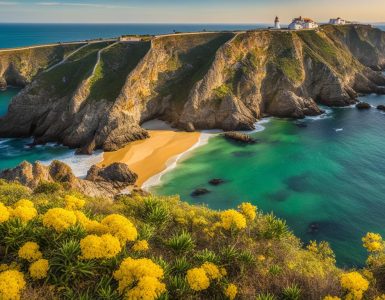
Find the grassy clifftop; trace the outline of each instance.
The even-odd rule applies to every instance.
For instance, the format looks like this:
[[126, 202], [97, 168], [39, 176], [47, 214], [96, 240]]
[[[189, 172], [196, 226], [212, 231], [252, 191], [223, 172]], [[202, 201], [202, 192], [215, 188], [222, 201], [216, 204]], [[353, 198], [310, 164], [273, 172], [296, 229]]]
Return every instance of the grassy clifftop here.
[[306, 247], [290, 232], [284, 221], [258, 211], [255, 207], [247, 203], [231, 210], [219, 212], [200, 206], [192, 206], [183, 202], [177, 197], [157, 197], [149, 195], [122, 196], [114, 201], [98, 198], [92, 198], [64, 188], [58, 184], [41, 183], [34, 192], [18, 184], [0, 182], [0, 251], [1, 255], [0, 276], [0, 299], [129, 299], [257, 299], [261, 300], [282, 299], [375, 299], [383, 293], [382, 269], [384, 264], [384, 245], [380, 236], [372, 234], [364, 238], [364, 244], [371, 252], [367, 268], [355, 271], [338, 269], [335, 265], [334, 254], [326, 243], [312, 243]]

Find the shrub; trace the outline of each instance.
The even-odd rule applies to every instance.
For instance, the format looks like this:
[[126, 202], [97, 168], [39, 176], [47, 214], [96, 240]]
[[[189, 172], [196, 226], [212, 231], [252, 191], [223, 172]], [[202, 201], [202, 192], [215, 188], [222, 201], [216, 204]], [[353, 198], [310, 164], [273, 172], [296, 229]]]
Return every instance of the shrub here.
[[54, 228], [57, 232], [61, 232], [69, 228], [70, 226], [75, 225], [76, 221], [77, 221], [76, 216], [73, 212], [65, 209], [59, 208], [52, 208], [47, 211], [43, 216], [43, 225], [49, 228]]
[[297, 300], [301, 299], [301, 290], [297, 285], [293, 284], [294, 285], [289, 286], [285, 288], [284, 287], [283, 294], [283, 298], [286, 300]]
[[179, 253], [186, 253], [194, 249], [195, 245], [193, 240], [191, 236], [188, 232], [184, 231], [181, 232], [183, 233], [177, 234], [172, 237], [167, 241], [166, 245], [171, 248], [174, 252]]
[[192, 290], [197, 291], [201, 291], [207, 289], [210, 285], [210, 281], [204, 269], [200, 268], [194, 268], [187, 271], [187, 275], [186, 278], [189, 285]]
[[29, 270], [29, 272], [32, 278], [35, 279], [42, 279], [47, 277], [48, 272], [49, 268], [49, 264], [48, 260], [44, 259], [39, 259], [30, 265]]
[[23, 259], [27, 260], [30, 262], [32, 262], [42, 258], [42, 254], [39, 250], [39, 246], [37, 243], [33, 242], [27, 242], [20, 248], [18, 252], [18, 256]]
[[136, 229], [134, 225], [125, 217], [121, 215], [117, 214], [112, 214], [102, 219], [101, 224], [105, 226], [108, 232], [116, 237], [123, 243], [136, 240], [138, 234]]
[[0, 299], [8, 300], [19, 299], [20, 299], [20, 295], [22, 290], [23, 290], [26, 285], [26, 283], [24, 279], [24, 275], [20, 272], [15, 270], [9, 270], [0, 273]]
[[235, 299], [236, 296], [238, 292], [236, 285], [232, 284], [230, 284], [226, 287], [225, 291], [225, 295], [226, 295], [228, 299], [232, 300]]
[[191, 266], [191, 265], [184, 256], [181, 258], [176, 258], [171, 268], [171, 272], [174, 274], [185, 274], [187, 271]]
[[274, 300], [278, 299], [272, 294], [268, 293], [262, 293], [257, 295], [255, 300]]
[[41, 181], [38, 185], [34, 190], [34, 193], [38, 194], [40, 193], [49, 195], [57, 192], [62, 189], [62, 187], [59, 183], [55, 182], [51, 182]]
[[156, 200], [152, 198], [146, 198], [144, 201], [143, 205], [142, 214], [141, 212], [143, 218], [146, 223], [157, 226], [161, 226], [165, 224], [169, 219], [169, 213], [167, 209], [164, 204], [158, 200]]
[[81, 256], [82, 259], [96, 259], [111, 258], [117, 255], [121, 250], [121, 246], [119, 240], [115, 237], [110, 234], [105, 234], [99, 237], [95, 235], [89, 235], [80, 241], [80, 246], [82, 255]]
[[219, 263], [220, 259], [216, 254], [215, 252], [210, 250], [206, 248], [206, 249], [199, 251], [195, 253], [194, 257], [197, 261], [201, 263], [206, 262]]

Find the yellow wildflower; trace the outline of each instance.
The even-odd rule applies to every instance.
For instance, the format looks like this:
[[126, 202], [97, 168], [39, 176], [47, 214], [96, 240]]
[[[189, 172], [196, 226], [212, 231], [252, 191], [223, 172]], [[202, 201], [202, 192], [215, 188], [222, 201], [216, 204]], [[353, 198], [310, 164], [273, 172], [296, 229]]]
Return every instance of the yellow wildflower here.
[[367, 235], [366, 236], [362, 238], [363, 246], [370, 252], [379, 252], [384, 250], [384, 243], [380, 234], [371, 233], [367, 233]]
[[101, 236], [91, 235], [87, 236], [80, 241], [80, 245], [82, 254], [81, 258], [86, 259], [92, 259], [111, 258], [117, 255], [121, 250], [121, 246], [119, 240], [115, 237], [110, 234], [105, 234]]
[[31, 262], [35, 261], [41, 258], [42, 258], [42, 254], [39, 250], [39, 246], [37, 243], [33, 242], [26, 242], [18, 251], [18, 256], [23, 259], [25, 259]]
[[331, 296], [329, 295], [325, 297], [324, 296], [323, 300], [340, 300], [342, 299], [336, 296]]
[[374, 279], [374, 276], [372, 272], [366, 269], [365, 268], [362, 272], [362, 275], [367, 279], [370, 281]]
[[257, 258], [258, 261], [262, 262], [266, 260], [266, 257], [263, 255], [258, 255]]
[[240, 211], [249, 221], [253, 221], [256, 217], [256, 206], [254, 206], [250, 203], [242, 203], [242, 204], [238, 206], [238, 207]]
[[210, 262], [205, 262], [201, 267], [206, 273], [207, 277], [208, 276], [210, 280], [219, 279], [223, 276], [222, 275], [218, 267], [214, 264]]
[[310, 241], [306, 248], [311, 252], [316, 253], [318, 253], [319, 249], [318, 248], [317, 242], [315, 241]]
[[230, 300], [234, 300], [236, 296], [238, 291], [236, 285], [232, 284], [229, 284], [225, 290], [225, 294]]
[[210, 281], [204, 269], [202, 268], [194, 268], [187, 271], [187, 281], [191, 289], [195, 291], [199, 291], [207, 289], [210, 285]]
[[374, 300], [385, 300], [385, 294], [382, 294], [382, 295], [375, 297]]
[[7, 208], [4, 204], [0, 202], [0, 223], [4, 223], [4, 222], [8, 221], [8, 220], [10, 216], [10, 214]]
[[67, 229], [71, 226], [76, 224], [76, 216], [73, 211], [71, 211], [61, 208], [52, 208], [54, 209], [49, 209], [43, 216], [43, 225], [46, 227], [50, 228], [50, 227], [54, 228], [57, 232], [61, 232]]
[[369, 286], [369, 282], [359, 273], [355, 271], [348, 273], [346, 273], [341, 275], [340, 280], [341, 287], [349, 291], [349, 293], [346, 298], [347, 299], [352, 299], [350, 300], [356, 299], [358, 300], [362, 298], [363, 293], [367, 290]]
[[20, 272], [15, 270], [10, 270], [0, 273], [0, 299], [3, 300], [16, 300], [20, 299], [20, 296], [21, 292], [26, 285], [26, 283], [24, 279], [24, 275]]
[[220, 268], [220, 272], [222, 276], [222, 277], [227, 275], [227, 270], [223, 267]]
[[14, 206], [15, 207], [25, 207], [34, 208], [34, 203], [32, 201], [25, 199], [21, 199], [15, 203]]
[[42, 279], [47, 277], [49, 267], [49, 263], [48, 260], [44, 259], [40, 259], [30, 265], [29, 270], [30, 274], [33, 279]]
[[98, 221], [89, 219], [83, 212], [79, 211], [74, 211], [74, 213], [76, 217], [79, 224], [84, 227], [84, 228], [88, 233], [101, 234], [105, 233], [108, 231], [106, 226], [103, 225], [99, 222]]
[[69, 210], [75, 210], [83, 208], [85, 204], [85, 200], [77, 198], [77, 197], [70, 195], [66, 195], [64, 201], [65, 199], [66, 206], [65, 208]]
[[31, 220], [37, 216], [37, 211], [35, 208], [19, 206], [17, 207], [9, 210], [11, 217], [20, 219], [24, 222], [27, 222]]
[[199, 217], [195, 217], [192, 219], [192, 223], [197, 226], [207, 225], [208, 223], [208, 222], [204, 217], [200, 216]]
[[132, 250], [136, 252], [147, 251], [149, 249], [149, 245], [147, 241], [145, 240], [141, 240], [139, 241], [138, 241], [132, 246]]
[[137, 236], [137, 231], [135, 227], [128, 219], [123, 216], [116, 214], [111, 214], [103, 219], [101, 222], [102, 225], [106, 226], [108, 232], [117, 237], [120, 241], [124, 243], [127, 241], [132, 241], [136, 240]]
[[220, 214], [221, 221], [221, 225], [223, 228], [228, 230], [232, 228], [241, 229], [245, 229], [246, 227], [246, 220], [244, 216], [240, 213], [234, 210], [230, 209], [222, 212]]
[[129, 300], [133, 299], [154, 300], [158, 298], [162, 293], [166, 291], [166, 287], [165, 284], [160, 282], [157, 278], [149, 276], [145, 276], [140, 279], [135, 287], [127, 291], [124, 298]]
[[[114, 278], [119, 281], [119, 287], [118, 289], [120, 294], [123, 294], [127, 288], [132, 286], [136, 282], [138, 282], [145, 277], [150, 277], [154, 278], [158, 280], [162, 278], [164, 274], [163, 269], [158, 265], [154, 263], [151, 259], [143, 258], [139, 259], [135, 259], [128, 257], [121, 264], [118, 270], [113, 273]], [[157, 284], [150, 290], [153, 292], [159, 292], [164, 290]], [[129, 297], [129, 291], [126, 292], [127, 299], [133, 299]], [[142, 285], [148, 281], [145, 280], [144, 283], [142, 281]]]

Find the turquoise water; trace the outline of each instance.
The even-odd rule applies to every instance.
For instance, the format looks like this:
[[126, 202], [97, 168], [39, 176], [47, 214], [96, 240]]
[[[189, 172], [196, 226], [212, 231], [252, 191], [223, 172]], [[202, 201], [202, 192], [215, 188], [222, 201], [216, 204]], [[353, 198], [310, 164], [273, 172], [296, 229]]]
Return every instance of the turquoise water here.
[[[0, 170], [17, 166], [20, 163], [25, 160], [30, 162], [34, 162], [38, 160], [47, 163], [55, 159], [59, 159], [70, 165], [77, 176], [84, 176], [91, 165], [100, 161], [102, 155], [99, 152], [92, 156], [75, 156], [74, 151], [60, 145], [54, 144], [40, 145], [32, 147], [29, 145], [34, 141], [30, 138], [26, 139], [0, 139]], [[16, 95], [19, 90], [10, 88], [6, 91], [0, 91], [0, 116], [4, 115], [13, 96]]]
[[[214, 209], [234, 208], [240, 203], [246, 201], [252, 202], [265, 212], [273, 211], [276, 215], [286, 220], [291, 229], [305, 242], [315, 239], [329, 241], [337, 256], [338, 263], [343, 266], [362, 265], [366, 254], [362, 248], [360, 239], [368, 230], [385, 234], [385, 156], [385, 136], [384, 132], [385, 114], [375, 109], [360, 111], [352, 107], [339, 109], [330, 109], [324, 118], [307, 119], [302, 122], [308, 127], [298, 126], [295, 121], [271, 119], [265, 125], [265, 130], [252, 135], [259, 140], [259, 144], [243, 146], [230, 142], [221, 137], [213, 137], [208, 144], [194, 151], [191, 157], [183, 161], [171, 172], [162, 177], [162, 185], [153, 189], [156, 193], [165, 195], [180, 194], [182, 199], [194, 203], [203, 203]], [[361, 99], [374, 105], [385, 104], [385, 96], [370, 95]], [[200, 187], [209, 189], [211, 193], [195, 198], [190, 195], [193, 190]], [[210, 186], [207, 182], [212, 178], [223, 178], [227, 183], [216, 187]], [[312, 223], [320, 228], [315, 232], [310, 232], [309, 227]]]

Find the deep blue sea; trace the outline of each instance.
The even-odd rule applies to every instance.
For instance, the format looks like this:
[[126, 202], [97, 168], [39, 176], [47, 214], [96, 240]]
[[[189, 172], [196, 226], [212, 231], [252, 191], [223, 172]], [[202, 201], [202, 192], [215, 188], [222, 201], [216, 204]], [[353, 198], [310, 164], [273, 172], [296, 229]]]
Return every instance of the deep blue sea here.
[[263, 28], [270, 25], [264, 24], [3, 24], [0, 23], [0, 48], [8, 48], [50, 43], [77, 41], [91, 39], [117, 37], [126, 34], [151, 34], [151, 35], [172, 33], [174, 30], [180, 32], [195, 32], [204, 30], [211, 31], [236, 30], [246, 30], [256, 28]]

